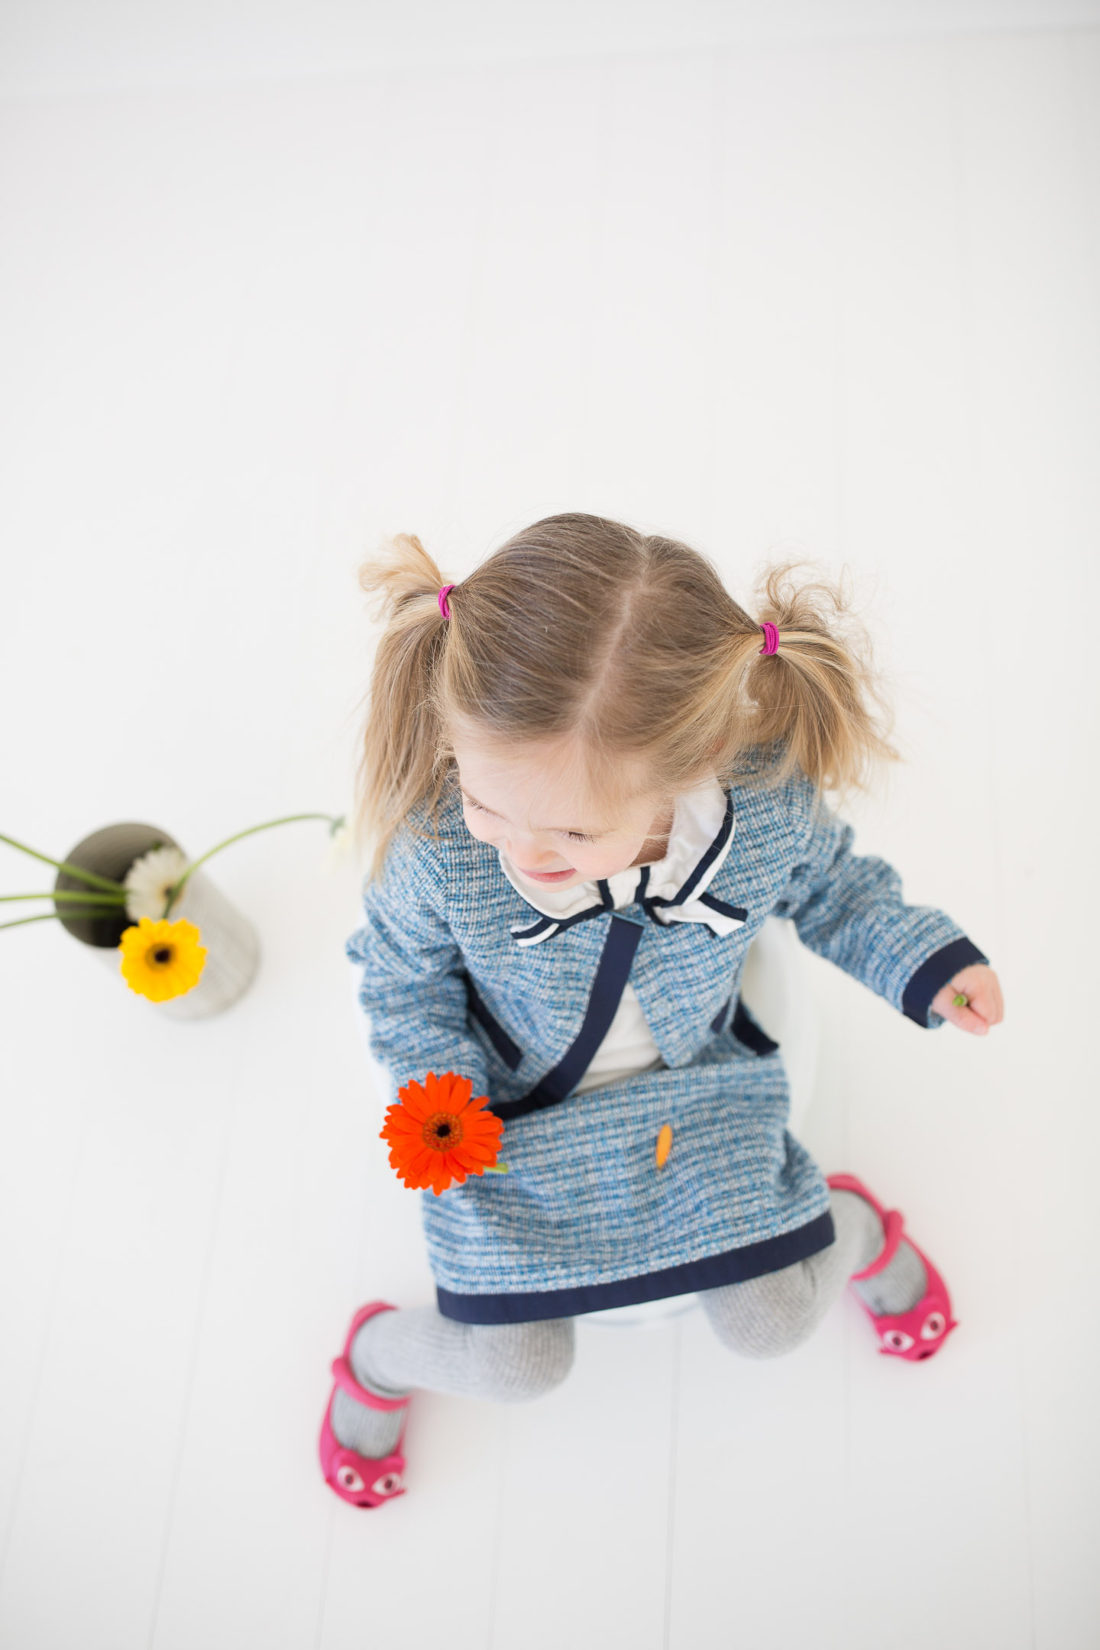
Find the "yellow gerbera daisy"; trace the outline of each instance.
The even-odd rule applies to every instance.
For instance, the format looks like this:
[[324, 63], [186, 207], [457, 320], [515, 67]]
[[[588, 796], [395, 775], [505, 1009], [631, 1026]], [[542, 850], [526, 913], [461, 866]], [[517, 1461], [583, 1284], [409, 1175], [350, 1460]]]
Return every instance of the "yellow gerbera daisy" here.
[[185, 919], [153, 919], [142, 916], [137, 925], [125, 929], [119, 942], [121, 972], [131, 989], [153, 1001], [164, 1001], [184, 994], [196, 985], [204, 969], [207, 951], [200, 943], [200, 929]]

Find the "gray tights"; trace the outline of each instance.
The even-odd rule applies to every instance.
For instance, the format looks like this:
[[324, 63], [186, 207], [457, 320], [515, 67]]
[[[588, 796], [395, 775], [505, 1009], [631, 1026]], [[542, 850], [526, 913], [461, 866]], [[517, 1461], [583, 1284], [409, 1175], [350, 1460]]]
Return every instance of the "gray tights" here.
[[[541, 1396], [564, 1381], [574, 1359], [575, 1320], [570, 1317], [497, 1325], [466, 1324], [443, 1317], [433, 1305], [376, 1313], [357, 1336], [354, 1363], [360, 1378], [382, 1394], [404, 1394], [418, 1387], [445, 1393], [519, 1402]], [[771, 1274], [699, 1292], [698, 1299], [722, 1345], [743, 1356], [766, 1359], [792, 1350], [810, 1337], [831, 1305], [840, 1297], [850, 1276], [881, 1252], [884, 1241], [881, 1223], [872, 1206], [856, 1194], [829, 1189], [837, 1240], [828, 1248]]]

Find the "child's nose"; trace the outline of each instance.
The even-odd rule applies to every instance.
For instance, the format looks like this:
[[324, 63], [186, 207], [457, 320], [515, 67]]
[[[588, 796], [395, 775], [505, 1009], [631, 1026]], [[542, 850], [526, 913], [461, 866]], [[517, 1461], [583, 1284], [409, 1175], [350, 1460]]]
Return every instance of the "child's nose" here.
[[545, 849], [532, 837], [515, 838], [509, 845], [508, 852], [511, 859], [523, 869], [531, 871], [551, 870], [560, 867], [560, 862], [553, 850]]

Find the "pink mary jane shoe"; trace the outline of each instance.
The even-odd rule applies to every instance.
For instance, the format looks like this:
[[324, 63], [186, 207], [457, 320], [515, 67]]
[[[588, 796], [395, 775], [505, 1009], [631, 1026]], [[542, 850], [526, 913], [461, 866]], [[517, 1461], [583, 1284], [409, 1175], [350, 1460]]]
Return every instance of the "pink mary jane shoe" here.
[[350, 1363], [350, 1347], [362, 1323], [377, 1312], [397, 1309], [390, 1303], [375, 1301], [359, 1309], [353, 1318], [346, 1337], [343, 1354], [334, 1360], [331, 1367], [336, 1384], [330, 1397], [322, 1423], [319, 1444], [320, 1460], [325, 1480], [341, 1499], [358, 1508], [374, 1508], [406, 1492], [403, 1476], [406, 1463], [401, 1448], [404, 1438], [404, 1425], [396, 1449], [382, 1459], [367, 1458], [340, 1444], [332, 1429], [331, 1421], [333, 1400], [338, 1387], [356, 1401], [376, 1409], [389, 1410], [407, 1407], [409, 1398], [385, 1399], [367, 1390], [356, 1379]]
[[[912, 1360], [926, 1359], [941, 1349], [949, 1333], [958, 1325], [953, 1318], [949, 1294], [940, 1273], [906, 1231], [904, 1237], [921, 1259], [927, 1273], [928, 1287], [922, 1299], [905, 1313], [891, 1316], [874, 1314], [857, 1290], [853, 1292], [862, 1308], [871, 1320], [880, 1339], [880, 1352]], [[857, 1177], [841, 1173], [825, 1177], [829, 1187], [857, 1193], [875, 1208], [883, 1224], [886, 1240], [883, 1252], [864, 1269], [853, 1274], [849, 1281], [865, 1279], [884, 1269], [893, 1257], [903, 1234], [903, 1217], [898, 1210], [886, 1210]]]

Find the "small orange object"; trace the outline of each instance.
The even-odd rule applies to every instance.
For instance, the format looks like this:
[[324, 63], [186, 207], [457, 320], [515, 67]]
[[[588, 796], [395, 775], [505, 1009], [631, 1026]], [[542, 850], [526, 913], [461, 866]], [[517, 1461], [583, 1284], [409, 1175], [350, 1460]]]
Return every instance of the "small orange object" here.
[[504, 1122], [485, 1109], [489, 1097], [472, 1098], [472, 1080], [449, 1071], [439, 1076], [429, 1070], [423, 1086], [414, 1080], [397, 1090], [403, 1104], [389, 1105], [381, 1137], [390, 1144], [390, 1164], [409, 1189], [431, 1189], [436, 1196], [454, 1182], [463, 1184], [468, 1174], [479, 1175], [496, 1164]]
[[671, 1150], [672, 1136], [671, 1127], [666, 1123], [660, 1130], [657, 1141], [656, 1154], [656, 1163], [658, 1168], [663, 1167]]

